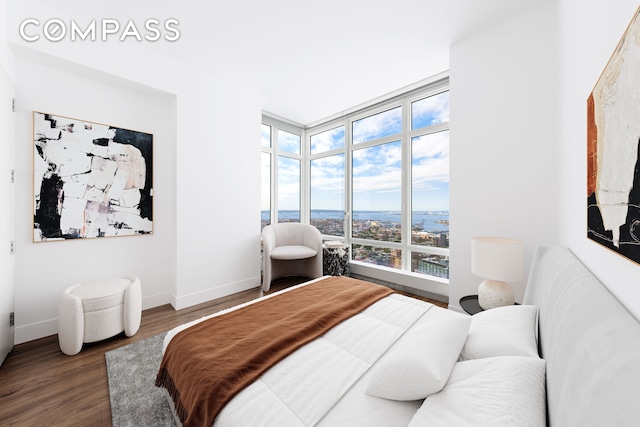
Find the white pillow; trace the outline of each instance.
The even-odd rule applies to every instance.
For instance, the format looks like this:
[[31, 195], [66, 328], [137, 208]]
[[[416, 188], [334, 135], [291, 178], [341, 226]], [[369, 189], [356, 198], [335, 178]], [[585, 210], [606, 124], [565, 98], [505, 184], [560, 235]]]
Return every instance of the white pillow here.
[[546, 426], [545, 362], [543, 359], [518, 356], [503, 356], [458, 362], [453, 369], [448, 382], [441, 391], [428, 397], [414, 416], [408, 427], [431, 426], [454, 426], [458, 427], [493, 426]]
[[469, 334], [460, 356], [460, 360], [466, 360], [498, 356], [522, 356], [539, 357], [537, 341], [537, 326], [538, 310], [536, 306], [528, 305], [513, 305], [495, 308], [475, 314], [472, 318]]
[[471, 320], [468, 316], [455, 317], [437, 319], [421, 324], [411, 329], [407, 333], [375, 367], [365, 393], [369, 395], [394, 400], [414, 400], [423, 399], [429, 395], [438, 392], [446, 384], [452, 369], [458, 358], [467, 336]]

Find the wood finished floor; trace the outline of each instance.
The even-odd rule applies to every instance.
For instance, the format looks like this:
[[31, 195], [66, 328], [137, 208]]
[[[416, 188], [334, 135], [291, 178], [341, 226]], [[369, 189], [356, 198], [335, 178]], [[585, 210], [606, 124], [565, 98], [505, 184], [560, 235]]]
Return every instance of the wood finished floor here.
[[[123, 334], [108, 340], [84, 346], [77, 356], [66, 356], [59, 349], [57, 335], [47, 337], [15, 346], [0, 368], [0, 426], [111, 426], [111, 417], [106, 366], [104, 354], [109, 351], [158, 334], [179, 325], [256, 298], [262, 295], [260, 288], [256, 288], [178, 311], [167, 305], [143, 311], [140, 330], [134, 337], [127, 337]], [[273, 282], [271, 292], [291, 286], [305, 280], [298, 278], [284, 278]], [[446, 308], [446, 304], [420, 297], [416, 297], [433, 303]]]

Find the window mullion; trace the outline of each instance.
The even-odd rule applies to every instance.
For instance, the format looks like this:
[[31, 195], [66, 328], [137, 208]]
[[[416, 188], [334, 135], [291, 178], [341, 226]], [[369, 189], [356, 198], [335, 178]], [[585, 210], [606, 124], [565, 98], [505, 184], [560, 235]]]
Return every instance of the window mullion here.
[[402, 269], [405, 271], [411, 271], [410, 254], [409, 246], [411, 242], [412, 197], [411, 172], [412, 157], [410, 132], [411, 124], [411, 110], [409, 101], [406, 98], [403, 103], [402, 126], [403, 131], [402, 136], [403, 157], [402, 158], [402, 181], [401, 185], [402, 191], [402, 242], [403, 246], [402, 255]]
[[[353, 204], [352, 190], [353, 186], [353, 172], [352, 163], [353, 153], [352, 130], [352, 124], [353, 120], [347, 118], [344, 123], [345, 129], [345, 196], [345, 222], [344, 227], [345, 241], [351, 248], [352, 230]], [[350, 255], [353, 259], [353, 251], [351, 250]]]
[[301, 161], [300, 194], [300, 221], [303, 223], [310, 224], [310, 191], [302, 191], [306, 189], [310, 189], [310, 146], [306, 132], [303, 129], [301, 137], [301, 141], [302, 145], [301, 149], [302, 157]]

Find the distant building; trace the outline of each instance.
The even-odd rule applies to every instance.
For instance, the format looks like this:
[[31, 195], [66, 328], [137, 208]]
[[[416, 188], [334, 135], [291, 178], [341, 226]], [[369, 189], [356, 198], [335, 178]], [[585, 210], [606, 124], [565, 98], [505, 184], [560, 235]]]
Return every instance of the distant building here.
[[430, 257], [428, 258], [423, 258], [418, 261], [418, 272], [425, 274], [431, 275], [436, 277], [449, 278], [449, 263], [446, 259], [438, 257]]

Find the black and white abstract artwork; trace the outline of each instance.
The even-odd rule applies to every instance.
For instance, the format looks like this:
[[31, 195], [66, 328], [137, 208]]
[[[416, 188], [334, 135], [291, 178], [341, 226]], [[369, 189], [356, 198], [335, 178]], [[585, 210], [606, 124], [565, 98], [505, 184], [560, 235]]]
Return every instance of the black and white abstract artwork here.
[[153, 135], [106, 125], [33, 111], [34, 166], [34, 242], [118, 236], [147, 235], [153, 233], [152, 200], [153, 195], [152, 174]]
[[615, 50], [587, 101], [587, 232], [588, 238], [640, 264], [640, 119], [640, 9], [638, 9]]

